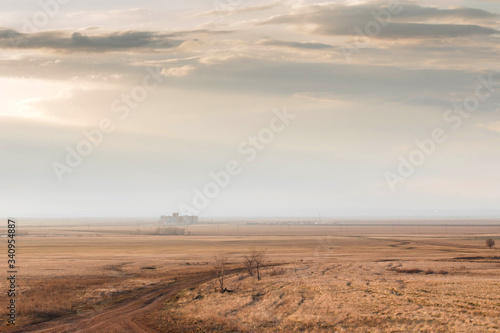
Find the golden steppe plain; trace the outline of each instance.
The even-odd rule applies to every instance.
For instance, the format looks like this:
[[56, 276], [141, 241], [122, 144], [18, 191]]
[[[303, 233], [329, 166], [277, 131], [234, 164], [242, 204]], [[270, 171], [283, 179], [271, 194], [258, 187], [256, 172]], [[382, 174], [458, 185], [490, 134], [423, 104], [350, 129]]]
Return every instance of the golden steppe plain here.
[[[163, 235], [152, 223], [100, 224], [96, 223], [28, 225], [17, 229], [17, 326], [7, 326], [7, 284], [2, 284], [0, 300], [0, 332], [35, 331], [51, 332], [80, 330], [91, 332], [419, 332], [500, 332], [500, 251], [485, 247], [485, 238], [500, 239], [499, 224], [472, 226], [477, 221], [469, 221], [467, 225], [410, 221], [413, 225], [393, 224], [373, 225], [355, 222], [327, 225], [231, 223], [224, 222], [183, 227], [185, 235]], [[266, 264], [261, 281], [249, 276], [243, 268], [243, 258], [251, 248], [266, 249]], [[227, 293], [216, 292], [212, 266], [216, 253], [224, 253], [229, 261], [230, 270], [226, 279]], [[0, 238], [1, 246], [6, 252], [6, 238]], [[1, 269], [6, 272], [6, 259]]]

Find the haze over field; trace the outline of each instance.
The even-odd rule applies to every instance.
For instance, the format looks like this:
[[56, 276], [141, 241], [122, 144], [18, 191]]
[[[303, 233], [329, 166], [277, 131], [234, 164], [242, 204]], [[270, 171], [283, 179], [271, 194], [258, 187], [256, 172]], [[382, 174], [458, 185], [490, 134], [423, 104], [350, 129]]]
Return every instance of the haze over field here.
[[[230, 160], [238, 163], [228, 185], [198, 212], [200, 216], [335, 216], [388, 215], [443, 216], [500, 215], [497, 209], [500, 196], [500, 162], [499, 25], [500, 2], [483, 0], [398, 2], [326, 1], [157, 1], [46, 1], [45, 9], [36, 0], [22, 1], [3, 1], [0, 10], [0, 121], [2, 205], [11, 216], [158, 216], [178, 210], [181, 204], [193, 205], [195, 194], [213, 180], [209, 173], [227, 169]], [[80, 159], [66, 156], [90, 135], [98, 144], [86, 147], [88, 154]]]

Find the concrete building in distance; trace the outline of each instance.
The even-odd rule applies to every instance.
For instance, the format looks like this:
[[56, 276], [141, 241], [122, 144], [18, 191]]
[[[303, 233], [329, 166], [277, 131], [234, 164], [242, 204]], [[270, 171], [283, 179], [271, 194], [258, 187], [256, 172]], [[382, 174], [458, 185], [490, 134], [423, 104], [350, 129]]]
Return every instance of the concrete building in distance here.
[[168, 216], [162, 215], [160, 219], [160, 224], [181, 225], [194, 224], [198, 223], [198, 216], [180, 216], [179, 213], [173, 213], [172, 216]]

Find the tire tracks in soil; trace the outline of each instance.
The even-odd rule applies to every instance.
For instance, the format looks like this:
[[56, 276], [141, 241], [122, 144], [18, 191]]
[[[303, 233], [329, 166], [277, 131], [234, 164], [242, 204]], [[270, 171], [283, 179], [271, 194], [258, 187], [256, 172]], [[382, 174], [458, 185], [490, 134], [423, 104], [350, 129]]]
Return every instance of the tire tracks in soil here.
[[[153, 286], [149, 288], [136, 297], [130, 297], [118, 303], [102, 309], [77, 315], [67, 317], [57, 318], [53, 320], [24, 327], [19, 330], [15, 333], [34, 332], [52, 333], [73, 332], [86, 333], [127, 332], [152, 333], [156, 331], [143, 323], [140, 318], [158, 307], [184, 289], [190, 288], [209, 281], [215, 278], [214, 273], [207, 273], [186, 278], [182, 280], [169, 285]], [[241, 268], [229, 270], [228, 275], [234, 274], [244, 270]]]

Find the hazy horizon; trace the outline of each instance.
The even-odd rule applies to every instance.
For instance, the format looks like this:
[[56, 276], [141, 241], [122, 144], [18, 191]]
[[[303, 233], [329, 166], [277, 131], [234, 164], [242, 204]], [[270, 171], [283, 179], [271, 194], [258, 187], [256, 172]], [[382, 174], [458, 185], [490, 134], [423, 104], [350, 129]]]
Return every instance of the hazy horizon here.
[[[243, 215], [225, 215], [201, 216], [200, 221], [206, 221], [211, 219], [230, 220], [247, 220], [258, 219], [265, 220], [288, 219], [292, 220], [301, 219], [317, 220], [321, 221], [337, 219], [340, 220], [371, 220], [369, 219], [379, 220], [383, 219], [388, 220], [430, 220], [435, 219], [439, 220], [454, 219], [460, 220], [483, 219], [500, 219], [500, 209], [492, 209], [490, 210], [457, 210], [431, 211], [421, 210], [417, 211], [413, 210], [391, 210], [385, 213], [381, 213], [367, 212], [363, 214], [347, 213], [335, 215]], [[86, 216], [68, 215], [19, 215], [17, 216], [6, 216], [3, 218], [28, 219], [72, 219], [76, 220], [87, 219], [122, 219], [126, 220], [135, 219], [159, 219], [159, 215], [90, 215]], [[174, 212], [166, 212], [160, 215], [171, 215]]]

